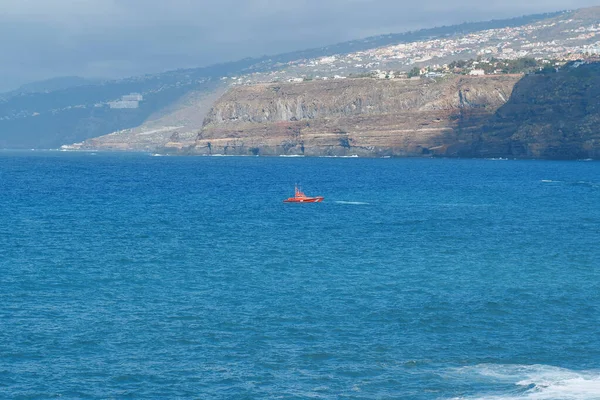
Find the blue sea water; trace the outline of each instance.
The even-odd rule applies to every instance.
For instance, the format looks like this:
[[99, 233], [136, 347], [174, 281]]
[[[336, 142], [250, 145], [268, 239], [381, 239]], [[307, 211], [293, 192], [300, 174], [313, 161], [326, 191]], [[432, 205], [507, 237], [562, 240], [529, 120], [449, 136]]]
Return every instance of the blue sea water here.
[[[338, 399], [600, 399], [600, 162], [583, 162], [423, 159], [260, 158], [256, 157], [150, 157], [146, 155], [33, 152], [1, 152], [0, 157], [0, 398], [41, 399], [59, 398]], [[298, 181], [309, 195], [325, 195], [321, 204], [282, 204]]]

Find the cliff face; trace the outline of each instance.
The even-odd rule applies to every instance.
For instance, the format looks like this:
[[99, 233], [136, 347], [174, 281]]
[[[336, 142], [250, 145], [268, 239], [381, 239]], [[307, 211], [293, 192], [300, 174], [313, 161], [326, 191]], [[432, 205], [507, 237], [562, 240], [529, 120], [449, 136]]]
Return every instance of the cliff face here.
[[393, 80], [355, 79], [287, 84], [273, 84], [237, 87], [229, 91], [217, 101], [206, 117], [192, 152], [200, 154], [330, 155], [389, 156], [441, 156], [539, 158], [557, 159], [600, 158], [600, 63], [585, 64], [573, 63], [556, 73], [519, 76], [515, 75], [470, 77], [454, 76], [441, 79]]
[[579, 65], [576, 63], [556, 73], [545, 75], [528, 75], [516, 84], [511, 97], [484, 126], [480, 136], [466, 155], [478, 157], [500, 157], [566, 159], [583, 159], [587, 158], [600, 159], [600, 63]]
[[436, 80], [430, 79], [402, 80], [354, 79], [234, 87], [217, 101], [206, 117], [192, 152], [198, 154], [324, 155], [397, 156], [413, 156], [432, 155], [457, 156], [472, 151], [473, 143], [478, 141], [482, 127], [510, 97], [515, 84], [522, 76], [503, 76], [477, 77], [454, 76]]

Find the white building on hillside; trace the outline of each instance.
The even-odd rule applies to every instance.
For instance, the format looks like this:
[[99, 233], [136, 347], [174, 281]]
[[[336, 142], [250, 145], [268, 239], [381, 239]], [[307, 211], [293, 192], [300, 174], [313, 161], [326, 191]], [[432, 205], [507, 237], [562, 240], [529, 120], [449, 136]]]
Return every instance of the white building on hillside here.
[[485, 71], [482, 69], [474, 69], [469, 72], [469, 75], [480, 76], [485, 75]]
[[108, 103], [111, 109], [135, 109], [139, 107], [139, 102], [143, 100], [143, 96], [138, 93], [130, 93], [130, 94], [122, 96], [120, 100], [113, 101]]

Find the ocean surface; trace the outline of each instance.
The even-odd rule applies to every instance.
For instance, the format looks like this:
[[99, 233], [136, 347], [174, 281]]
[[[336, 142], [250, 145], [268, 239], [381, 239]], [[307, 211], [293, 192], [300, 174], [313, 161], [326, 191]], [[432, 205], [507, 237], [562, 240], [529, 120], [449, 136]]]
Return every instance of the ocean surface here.
[[[0, 151], [0, 398], [31, 399], [129, 398], [266, 399], [600, 399], [600, 163], [496, 160], [214, 157], [152, 157], [148, 155]], [[307, 194], [326, 196], [320, 204], [283, 204], [282, 200], [293, 195], [294, 183], [300, 183]]]

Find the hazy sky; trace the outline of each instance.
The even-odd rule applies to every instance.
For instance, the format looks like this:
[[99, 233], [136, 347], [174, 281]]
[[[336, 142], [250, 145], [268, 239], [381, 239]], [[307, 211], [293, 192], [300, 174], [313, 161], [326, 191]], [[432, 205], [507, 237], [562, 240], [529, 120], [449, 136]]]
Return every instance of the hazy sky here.
[[379, 34], [472, 21], [485, 20], [597, 5], [591, 0], [505, 0], [496, 2], [476, 0], [313, 0], [221, 0], [217, 1], [193, 0], [0, 0], [0, 90], [8, 90], [30, 81], [59, 76], [76, 75], [87, 77], [119, 77], [186, 67], [201, 66], [223, 61], [303, 49]]

